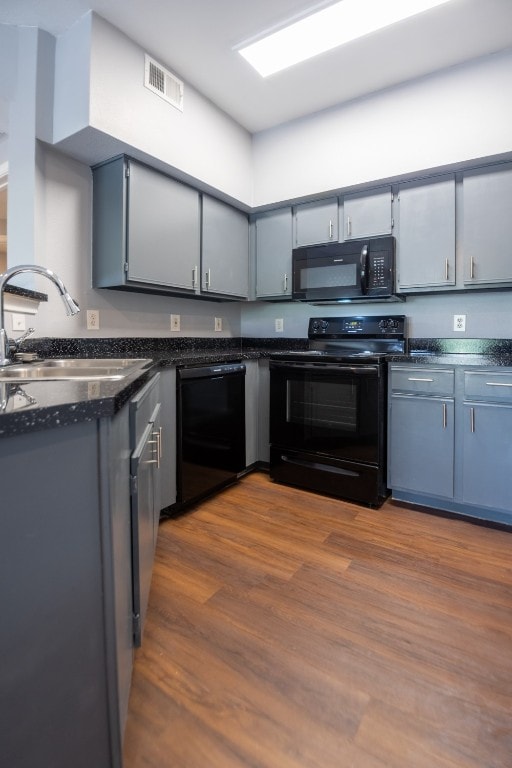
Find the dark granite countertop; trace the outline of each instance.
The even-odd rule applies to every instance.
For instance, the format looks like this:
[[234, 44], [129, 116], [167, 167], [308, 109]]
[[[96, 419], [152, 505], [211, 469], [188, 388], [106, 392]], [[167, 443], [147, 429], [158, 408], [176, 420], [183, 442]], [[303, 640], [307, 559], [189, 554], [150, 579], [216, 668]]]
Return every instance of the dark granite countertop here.
[[[153, 359], [153, 365], [142, 373], [138, 372], [120, 381], [42, 381], [18, 384], [0, 384], [0, 438], [114, 415], [140, 388], [156, 370], [169, 366], [198, 365], [219, 362], [254, 360], [292, 350], [307, 349], [307, 340], [294, 338], [272, 339], [211, 339], [180, 337], [176, 339], [162, 338], [47, 339], [26, 340], [23, 351], [37, 352], [40, 357], [144, 357]], [[512, 366], [512, 340], [412, 339], [409, 346], [409, 354], [390, 357], [390, 362], [454, 366]]]
[[253, 340], [242, 349], [241, 339], [202, 339], [181, 337], [175, 340], [162, 338], [62, 339], [30, 339], [23, 344], [23, 351], [37, 353], [40, 358], [57, 357], [143, 357], [152, 359], [153, 365], [146, 371], [133, 374], [120, 381], [35, 381], [19, 383], [0, 384], [0, 438], [112, 416], [134, 395], [155, 371], [168, 366], [193, 365], [203, 365], [211, 363], [257, 359], [280, 347], [296, 347], [298, 343], [304, 345], [304, 340]]

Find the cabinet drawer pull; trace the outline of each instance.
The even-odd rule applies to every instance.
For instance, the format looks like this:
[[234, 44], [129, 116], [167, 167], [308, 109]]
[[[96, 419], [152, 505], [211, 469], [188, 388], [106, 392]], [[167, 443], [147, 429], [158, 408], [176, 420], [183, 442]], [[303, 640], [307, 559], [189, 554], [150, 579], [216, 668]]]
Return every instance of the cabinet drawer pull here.
[[471, 407], [470, 410], [470, 429], [473, 434], [475, 431], [475, 411], [473, 407]]
[[443, 429], [446, 429], [447, 427], [447, 407], [446, 403], [443, 403], [442, 405], [443, 421]]
[[408, 381], [415, 382], [426, 382], [431, 383], [435, 380], [431, 378], [430, 378], [408, 377]]
[[492, 382], [486, 382], [487, 387], [488, 386], [499, 387], [507, 387], [512, 388], [512, 383]]

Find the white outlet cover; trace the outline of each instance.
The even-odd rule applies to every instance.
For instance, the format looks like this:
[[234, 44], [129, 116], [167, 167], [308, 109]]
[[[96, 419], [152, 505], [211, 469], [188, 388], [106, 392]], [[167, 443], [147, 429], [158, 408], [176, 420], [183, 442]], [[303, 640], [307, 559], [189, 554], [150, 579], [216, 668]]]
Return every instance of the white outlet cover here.
[[464, 332], [466, 328], [466, 315], [462, 314], [453, 316], [453, 330], [457, 332]]

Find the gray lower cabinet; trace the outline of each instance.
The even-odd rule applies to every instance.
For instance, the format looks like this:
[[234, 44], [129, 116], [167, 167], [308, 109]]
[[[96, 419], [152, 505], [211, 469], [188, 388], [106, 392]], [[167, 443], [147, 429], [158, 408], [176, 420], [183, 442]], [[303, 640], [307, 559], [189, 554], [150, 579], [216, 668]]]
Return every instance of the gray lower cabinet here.
[[299, 247], [321, 243], [338, 242], [338, 198], [334, 197], [311, 202], [298, 204], [293, 208], [294, 230], [294, 247]]
[[257, 299], [274, 298], [291, 298], [292, 290], [292, 255], [293, 241], [292, 210], [290, 206], [259, 215], [255, 220], [256, 295]]
[[512, 283], [512, 218], [510, 214], [512, 207], [512, 163], [506, 163], [464, 173], [462, 184], [462, 249], [464, 281], [465, 286], [498, 285], [504, 283]]
[[403, 368], [392, 366], [390, 376], [390, 390], [388, 444], [389, 459], [388, 464], [388, 485], [394, 490], [401, 489], [429, 495], [453, 498], [454, 486], [454, 371], [411, 367]]
[[394, 363], [390, 368], [390, 388], [388, 422], [388, 484], [395, 499], [498, 522], [512, 523], [512, 497], [510, 493], [510, 478], [512, 471], [512, 372], [508, 369], [478, 369], [411, 366]]
[[202, 204], [202, 241], [201, 254], [202, 258], [201, 291], [206, 294], [216, 294], [226, 297], [247, 299], [249, 292], [249, 232], [248, 215], [216, 199], [203, 195]]
[[197, 191], [161, 173], [125, 157], [120, 157], [93, 169], [93, 286], [98, 287], [194, 295], [199, 289], [200, 247], [200, 196]]
[[423, 396], [393, 394], [391, 400], [391, 410], [390, 435], [391, 455], [389, 483], [392, 488], [404, 489], [434, 496], [453, 498], [454, 482], [454, 399], [434, 398]]
[[259, 372], [259, 378], [258, 385], [259, 389], [258, 406], [258, 461], [268, 464], [270, 459], [270, 444], [269, 431], [270, 421], [269, 417], [270, 411], [270, 382], [269, 359], [261, 359], [258, 364]]
[[348, 194], [343, 197], [343, 219], [342, 232], [340, 232], [340, 240], [348, 240], [376, 236], [389, 235], [392, 231], [392, 191], [390, 185], [372, 190], [367, 192]]
[[[2, 719], [2, 762], [17, 768], [48, 766], [55, 768], [121, 768], [123, 734], [127, 711], [133, 660], [132, 522], [130, 512], [132, 459], [130, 417], [130, 407], [127, 403], [115, 416], [0, 439], [0, 474], [2, 478], [2, 526], [0, 540], [0, 594], [2, 605], [0, 688]], [[144, 454], [142, 460], [152, 461], [156, 456]], [[151, 415], [158, 430], [154, 410]]]
[[401, 291], [431, 289], [438, 290], [454, 288], [456, 279], [455, 262], [456, 257], [455, 244], [455, 176], [451, 176], [437, 178], [424, 182], [412, 182], [400, 185], [397, 204], [397, 288]]
[[463, 454], [462, 497], [465, 502], [512, 511], [512, 496], [510, 488], [510, 480], [512, 473], [512, 373], [495, 371], [484, 372], [466, 371], [464, 375], [464, 399], [462, 416]]

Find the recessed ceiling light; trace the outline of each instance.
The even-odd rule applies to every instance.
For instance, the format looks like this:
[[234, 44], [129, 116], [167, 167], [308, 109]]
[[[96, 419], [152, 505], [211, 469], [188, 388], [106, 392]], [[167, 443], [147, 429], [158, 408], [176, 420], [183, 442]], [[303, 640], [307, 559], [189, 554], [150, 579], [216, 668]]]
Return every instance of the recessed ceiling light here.
[[256, 41], [238, 48], [240, 54], [264, 77], [382, 28], [450, 1], [451, 0], [341, 0], [341, 1], [310, 15]]

